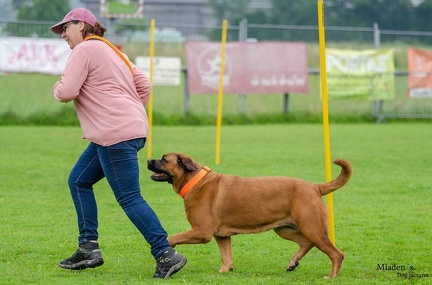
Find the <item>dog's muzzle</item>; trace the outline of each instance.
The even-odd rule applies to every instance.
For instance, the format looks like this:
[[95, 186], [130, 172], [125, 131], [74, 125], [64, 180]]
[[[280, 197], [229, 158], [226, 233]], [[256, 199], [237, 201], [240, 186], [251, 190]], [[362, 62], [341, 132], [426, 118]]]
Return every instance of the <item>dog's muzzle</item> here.
[[149, 170], [154, 172], [150, 177], [153, 181], [160, 182], [167, 182], [172, 184], [173, 183], [173, 179], [171, 175], [165, 171], [157, 167], [159, 166], [156, 165], [160, 165], [160, 161], [154, 160], [148, 160], [147, 163], [147, 167]]

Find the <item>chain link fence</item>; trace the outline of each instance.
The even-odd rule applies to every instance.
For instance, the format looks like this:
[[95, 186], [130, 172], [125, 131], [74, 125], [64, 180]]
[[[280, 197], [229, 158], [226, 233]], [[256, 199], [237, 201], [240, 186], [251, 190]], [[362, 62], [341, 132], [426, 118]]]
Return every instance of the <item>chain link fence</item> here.
[[[428, 49], [428, 45], [432, 44], [432, 32], [380, 30], [378, 23], [370, 27], [339, 27], [331, 26], [325, 27], [327, 48], [368, 49], [390, 48], [394, 50], [396, 60], [395, 83], [395, 96], [393, 100], [371, 102], [367, 101], [338, 100], [330, 103], [343, 110], [358, 109], [362, 110], [369, 109], [371, 114], [379, 123], [387, 118], [432, 118], [432, 99], [425, 98], [417, 99], [410, 98], [406, 95], [408, 90], [407, 53], [407, 46]], [[227, 41], [249, 41], [253, 42], [266, 41], [275, 41], [306, 42], [308, 50], [308, 63], [311, 80], [309, 84], [319, 84], [319, 80], [313, 78], [319, 76], [318, 26], [270, 25], [262, 25], [250, 23], [244, 20], [238, 25], [228, 25]], [[183, 45], [186, 41], [220, 41], [221, 35], [221, 25], [210, 26], [182, 25], [175, 26], [156, 22], [155, 37], [156, 56], [176, 56], [181, 58], [185, 67], [185, 53]], [[149, 24], [145, 22], [132, 22], [124, 20], [114, 20], [104, 19], [103, 23], [108, 29], [106, 37], [115, 44], [129, 47], [125, 51], [132, 58], [138, 55], [145, 55], [146, 50], [140, 49], [140, 54], [135, 54], [133, 46], [148, 42], [150, 38]], [[0, 37], [21, 37], [58, 38], [58, 35], [51, 34], [50, 27], [55, 23], [38, 21], [0, 21]], [[289, 103], [287, 94], [284, 94], [283, 108], [284, 112], [296, 111], [288, 108]], [[312, 86], [313, 93], [318, 91], [320, 86]], [[308, 94], [315, 97], [319, 99], [319, 94]], [[318, 106], [313, 106], [309, 109], [316, 109]]]

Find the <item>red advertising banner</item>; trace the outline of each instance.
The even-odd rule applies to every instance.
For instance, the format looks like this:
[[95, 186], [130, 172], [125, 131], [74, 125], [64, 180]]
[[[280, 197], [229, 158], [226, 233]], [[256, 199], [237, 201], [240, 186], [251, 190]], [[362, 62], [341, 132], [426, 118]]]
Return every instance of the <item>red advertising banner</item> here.
[[432, 98], [432, 51], [428, 51], [412, 48], [408, 48], [408, 83], [409, 85], [408, 96], [414, 98]]
[[[302, 43], [270, 42], [248, 43], [244, 42], [226, 43], [225, 52], [225, 63], [223, 81], [224, 94], [263, 94], [308, 93], [308, 75], [306, 45]], [[188, 42], [186, 45], [187, 75], [190, 94], [218, 94], [220, 78], [221, 44], [212, 42]]]

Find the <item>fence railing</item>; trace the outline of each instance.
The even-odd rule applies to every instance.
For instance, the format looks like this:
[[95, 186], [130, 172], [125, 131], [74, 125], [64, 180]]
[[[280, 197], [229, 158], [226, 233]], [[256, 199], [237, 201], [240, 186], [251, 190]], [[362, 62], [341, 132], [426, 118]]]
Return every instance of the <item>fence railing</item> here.
[[[375, 47], [379, 47], [382, 42], [407, 42], [424, 45], [432, 44], [432, 32], [424, 31], [381, 30], [376, 22], [372, 27], [359, 27], [325, 26], [327, 42], [354, 42], [368, 44]], [[262, 41], [292, 41], [317, 42], [318, 36], [318, 27], [307, 25], [268, 25], [248, 23], [246, 19], [235, 25], [228, 25], [228, 41], [235, 41], [253, 40]], [[176, 42], [190, 40], [197, 40], [216, 41], [220, 40], [221, 25], [205, 25], [179, 24], [175, 25], [163, 23], [156, 23], [156, 27], [155, 40], [159, 40], [169, 42]], [[0, 20], [0, 36], [36, 37], [51, 38], [59, 37], [51, 32], [50, 27], [56, 22], [40, 21], [8, 21]], [[113, 41], [146, 41], [150, 24], [146, 22], [138, 23], [123, 22], [120, 20], [106, 20], [102, 22], [108, 29], [107, 38]]]

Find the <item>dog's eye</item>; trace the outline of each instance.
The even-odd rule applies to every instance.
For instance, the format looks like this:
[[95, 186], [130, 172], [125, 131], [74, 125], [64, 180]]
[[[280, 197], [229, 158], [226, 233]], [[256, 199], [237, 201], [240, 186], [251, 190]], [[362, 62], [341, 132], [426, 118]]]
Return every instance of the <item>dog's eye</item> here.
[[183, 165], [183, 162], [180, 156], [177, 156], [177, 162], [179, 165]]
[[164, 164], [169, 163], [170, 157], [168, 156], [164, 156], [166, 155], [162, 156], [161, 163]]

